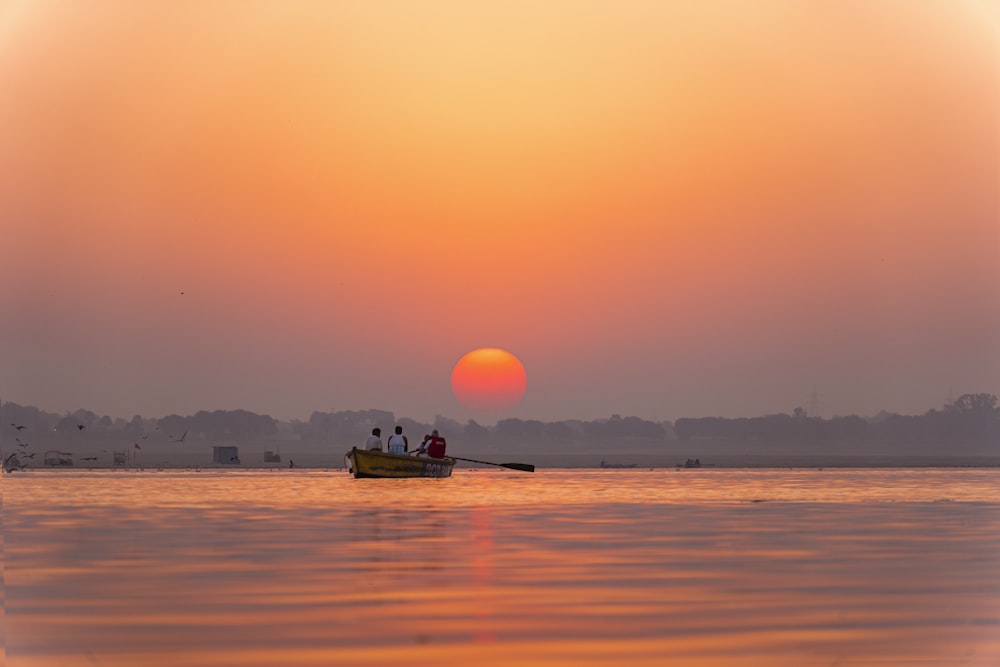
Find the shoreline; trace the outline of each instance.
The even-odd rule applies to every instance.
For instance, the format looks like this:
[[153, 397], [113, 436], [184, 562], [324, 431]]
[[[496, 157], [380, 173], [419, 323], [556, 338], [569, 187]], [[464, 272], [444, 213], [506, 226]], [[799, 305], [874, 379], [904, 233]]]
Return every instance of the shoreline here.
[[[555, 462], [534, 458], [529, 461], [538, 471], [553, 470], [581, 470], [611, 472], [674, 471], [681, 472], [695, 472], [721, 470], [886, 470], [913, 469], [983, 469], [1000, 468], [1000, 458], [990, 458], [986, 460], [954, 460], [900, 459], [889, 461], [846, 461], [842, 460], [792, 461], [743, 461], [739, 462], [719, 460], [702, 461], [700, 466], [686, 467], [685, 462], [669, 463], [653, 461], [604, 465], [567, 461]], [[36, 466], [14, 471], [2, 471], [2, 475], [8, 475], [38, 472], [158, 472], [162, 471], [217, 472], [221, 471], [238, 472], [271, 472], [275, 473], [323, 471], [332, 472], [346, 470], [343, 466], [297, 465], [293, 468], [281, 467], [209, 464], [196, 466], [180, 465], [120, 467], [98, 466]], [[495, 470], [500, 473], [505, 471], [494, 467], [460, 462], [456, 464], [455, 470]]]

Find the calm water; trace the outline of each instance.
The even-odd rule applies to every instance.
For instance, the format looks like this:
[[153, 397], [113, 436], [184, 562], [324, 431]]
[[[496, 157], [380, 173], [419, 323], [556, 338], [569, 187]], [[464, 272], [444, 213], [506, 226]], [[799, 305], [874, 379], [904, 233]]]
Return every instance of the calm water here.
[[549, 471], [459, 470], [448, 480], [353, 480], [343, 472], [74, 472], [36, 471], [2, 477], [6, 665], [13, 667], [55, 666], [546, 665], [800, 666], [805, 665], [1000, 665], [1000, 470], [841, 470]]

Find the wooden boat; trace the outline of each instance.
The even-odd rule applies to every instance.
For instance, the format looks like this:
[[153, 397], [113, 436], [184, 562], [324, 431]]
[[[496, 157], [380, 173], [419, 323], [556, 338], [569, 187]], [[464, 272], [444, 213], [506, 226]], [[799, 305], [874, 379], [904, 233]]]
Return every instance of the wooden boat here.
[[354, 447], [345, 455], [350, 463], [350, 470], [356, 478], [411, 478], [415, 477], [434, 478], [450, 477], [456, 460], [450, 457], [436, 458], [403, 454], [393, 454], [377, 450], [367, 450]]

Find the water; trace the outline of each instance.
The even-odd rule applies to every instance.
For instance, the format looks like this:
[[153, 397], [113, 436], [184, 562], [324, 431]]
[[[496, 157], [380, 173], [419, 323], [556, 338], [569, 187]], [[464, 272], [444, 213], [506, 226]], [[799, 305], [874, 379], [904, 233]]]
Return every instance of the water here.
[[6, 664], [12, 667], [63, 666], [547, 665], [801, 666], [806, 665], [1000, 665], [1000, 471], [995, 469], [851, 470], [541, 470], [535, 473], [463, 469], [447, 480], [353, 480], [345, 472], [300, 471], [33, 472], [3, 476]]

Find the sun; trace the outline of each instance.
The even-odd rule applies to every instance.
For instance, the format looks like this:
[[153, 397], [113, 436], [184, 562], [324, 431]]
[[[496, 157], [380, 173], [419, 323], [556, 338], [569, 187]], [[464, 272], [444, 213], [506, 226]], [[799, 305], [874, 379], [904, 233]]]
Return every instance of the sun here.
[[498, 348], [480, 348], [467, 353], [455, 364], [451, 374], [451, 384], [454, 395], [463, 406], [473, 412], [494, 413], [505, 412], [517, 406], [526, 391], [527, 383], [526, 371], [519, 359], [508, 351]]

